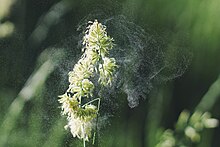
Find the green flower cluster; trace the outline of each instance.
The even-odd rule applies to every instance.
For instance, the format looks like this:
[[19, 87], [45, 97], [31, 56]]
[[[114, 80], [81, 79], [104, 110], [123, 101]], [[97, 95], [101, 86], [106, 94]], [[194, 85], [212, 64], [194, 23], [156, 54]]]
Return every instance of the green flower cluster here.
[[193, 144], [199, 143], [201, 138], [201, 133], [204, 129], [205, 128], [214, 128], [218, 126], [218, 120], [211, 117], [210, 113], [207, 112], [203, 113], [199, 111], [195, 111], [190, 117], [190, 113], [186, 111], [183, 111], [180, 115], [179, 117], [174, 131], [170, 130], [169, 129], [164, 131], [160, 138], [160, 142], [158, 143], [156, 147], [172, 147], [183, 146], [181, 147], [189, 146]]
[[[87, 27], [83, 41], [84, 47], [82, 51], [84, 52], [79, 61], [75, 65], [72, 71], [69, 72], [69, 80], [70, 84], [65, 94], [61, 95], [59, 101], [61, 104], [62, 114], [67, 116], [68, 123], [67, 128], [69, 127], [74, 137], [78, 136], [77, 137], [88, 141], [88, 139], [91, 135], [92, 128], [94, 127], [94, 120], [97, 116], [99, 109], [100, 99], [98, 98], [90, 101], [93, 97], [93, 92], [95, 87], [91, 79], [95, 74], [100, 76], [98, 81], [101, 85], [105, 86], [110, 85], [112, 80], [114, 71], [115, 71], [117, 66], [114, 58], [108, 58], [109, 52], [113, 47], [113, 39], [108, 36], [106, 31], [106, 27], [100, 23], [96, 20], [93, 22], [89, 22], [92, 24]], [[96, 105], [92, 104], [98, 100], [98, 104]]]

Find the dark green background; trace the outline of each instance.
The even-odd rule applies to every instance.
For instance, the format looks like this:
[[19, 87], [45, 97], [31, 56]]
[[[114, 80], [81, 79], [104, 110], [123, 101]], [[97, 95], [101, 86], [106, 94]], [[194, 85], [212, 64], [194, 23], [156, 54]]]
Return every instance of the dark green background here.
[[[30, 37], [39, 25], [47, 24], [44, 17], [59, 0], [17, 0], [11, 11], [10, 15], [2, 21], [9, 20], [15, 25], [15, 31], [11, 36], [0, 39], [0, 111], [0, 122], [2, 122], [4, 117], [7, 113], [8, 108], [13, 100], [22, 88], [30, 75], [34, 71], [38, 56], [47, 48], [56, 44], [68, 37], [73, 35], [78, 36], [81, 32], [76, 31], [78, 25], [81, 19], [96, 10], [107, 12], [109, 16], [120, 14], [124, 15], [129, 19], [146, 30], [151, 28], [163, 37], [163, 33], [168, 31], [172, 32], [166, 39], [175, 39], [175, 35], [183, 32], [187, 34], [188, 38], [187, 43], [193, 55], [192, 61], [183, 76], [171, 81], [161, 84], [153, 89], [149, 96], [146, 100], [140, 100], [140, 105], [133, 109], [128, 107], [125, 95], [121, 94], [118, 103], [117, 110], [114, 114], [106, 123], [106, 127], [101, 131], [100, 142], [100, 146], [125, 147], [137, 147], [146, 146], [150, 142], [154, 142], [155, 137], [147, 137], [148, 131], [147, 126], [155, 120], [159, 120], [157, 129], [162, 128], [173, 128], [179, 114], [183, 109], [187, 109], [192, 112], [203, 96], [208, 90], [212, 83], [217, 79], [220, 72], [220, 1], [216, 0], [122, 0], [115, 1], [103, 0], [66, 0], [69, 4], [66, 12], [58, 19], [50, 24], [44, 39], [41, 35], [40, 41]], [[67, 83], [66, 75], [59, 75], [59, 72], [54, 72], [45, 83], [46, 87], [41, 94], [39, 94], [30, 101], [25, 104], [24, 108], [10, 134], [7, 146], [41, 146], [49, 139], [51, 140], [51, 145], [55, 142], [57, 146], [76, 146], [77, 140], [72, 138], [71, 134], [63, 130], [63, 125], [58, 125], [55, 129], [61, 129], [61, 137], [55, 137], [49, 138], [51, 128], [56, 122], [60, 118], [57, 99], [56, 95], [58, 95], [63, 92], [61, 88], [66, 87], [63, 85], [57, 85], [56, 77]], [[204, 131], [202, 138], [202, 142], [197, 146], [202, 147], [215, 147], [219, 146], [220, 128]], [[219, 101], [217, 101], [211, 111], [214, 118], [220, 118], [220, 112]], [[162, 107], [160, 114], [152, 115], [154, 111], [157, 104]], [[161, 92], [163, 99], [159, 102], [153, 98], [159, 95]], [[58, 87], [53, 90], [49, 89], [55, 85]], [[72, 45], [74, 49], [77, 43]], [[66, 63], [60, 63], [61, 65]]]

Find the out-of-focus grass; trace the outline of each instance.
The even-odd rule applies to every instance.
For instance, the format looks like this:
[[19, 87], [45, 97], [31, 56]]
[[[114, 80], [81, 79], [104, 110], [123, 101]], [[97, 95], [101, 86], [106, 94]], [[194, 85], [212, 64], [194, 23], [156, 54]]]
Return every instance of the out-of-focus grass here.
[[7, 112], [3, 121], [1, 125], [1, 137], [0, 141], [2, 146], [5, 144], [8, 139], [9, 134], [11, 130], [12, 130], [16, 123], [16, 121], [19, 116], [19, 115], [23, 108], [26, 101], [30, 100], [40, 89], [44, 83], [47, 78], [47, 76], [53, 71], [54, 65], [50, 62], [52, 61], [46, 61], [40, 68], [37, 72], [33, 74], [27, 82], [24, 87], [12, 103], [9, 108], [8, 112]]
[[205, 111], [209, 111], [214, 107], [218, 100], [220, 96], [220, 75], [217, 80], [211, 85], [207, 93], [205, 94], [196, 108], [198, 110], [205, 112]]
[[172, 83], [169, 84], [165, 85], [164, 85], [157, 88], [151, 93], [150, 98], [148, 110], [148, 113], [146, 121], [146, 129], [145, 127], [146, 135], [145, 142], [146, 146], [152, 147], [156, 145], [157, 143], [159, 134], [157, 133], [160, 133], [160, 128], [162, 124], [162, 120], [166, 118], [167, 115], [168, 117], [167, 111], [169, 111], [169, 106], [171, 102], [172, 94]]
[[[203, 95], [206, 88], [191, 91], [191, 89], [196, 89], [195, 86], [209, 87], [210, 84], [220, 72], [220, 44], [219, 40], [220, 36], [220, 17], [219, 12], [220, 0], [172, 0], [123, 0], [122, 5], [124, 14], [133, 21], [146, 29], [153, 27], [162, 37], [166, 29], [173, 36], [165, 36], [170, 40], [178, 40], [175, 35], [181, 32], [188, 34], [189, 40], [189, 44], [192, 49], [194, 54], [194, 58], [188, 74], [189, 78], [183, 77], [188, 86], [181, 88], [182, 94], [177, 97], [172, 97], [173, 89], [166, 85], [167, 89], [162, 89], [156, 93], [152, 93], [149, 99], [145, 101], [147, 104], [131, 110], [126, 107], [122, 107], [123, 111], [116, 114], [121, 116], [121, 118], [116, 118], [111, 125], [101, 131], [100, 146], [113, 147], [139, 147], [144, 145], [151, 147], [156, 143], [156, 132], [165, 124], [170, 123], [175, 123], [173, 115], [177, 115], [176, 108], [186, 106], [183, 104], [173, 104], [175, 99], [182, 102], [184, 97], [184, 101], [199, 101], [200, 97], [193, 97], [193, 99], [184, 96], [190, 95], [193, 96]], [[3, 139], [0, 144], [6, 144], [13, 147], [36, 146], [82, 146], [82, 142], [75, 139], [68, 132], [63, 129], [65, 123], [61, 117], [55, 118], [53, 124], [45, 124], [45, 110], [50, 111], [50, 107], [45, 108], [45, 104], [43, 100], [45, 98], [44, 83], [47, 79], [41, 82], [39, 88], [43, 90], [35, 93], [34, 89], [37, 87], [32, 87], [34, 98], [27, 102], [22, 98], [14, 99], [19, 103], [19, 107], [12, 107], [8, 112], [5, 108], [9, 103], [15, 92], [6, 87], [0, 99], [4, 99], [0, 104], [0, 108], [3, 108], [0, 120], [2, 124], [0, 134]], [[92, 9], [87, 5], [88, 1], [82, 1], [76, 5], [73, 10], [68, 6], [68, 11], [62, 6], [63, 14], [55, 15], [60, 9], [55, 9], [57, 5], [54, 0], [54, 5], [47, 10], [45, 17], [37, 18], [40, 20], [35, 30], [32, 34], [29, 41], [37, 37], [40, 41], [47, 38], [40, 36], [54, 31], [49, 30], [58, 23], [73, 25], [68, 23], [70, 18], [78, 22], [78, 18], [67, 17], [67, 19], [62, 17], [65, 13], [76, 13], [79, 18], [83, 18], [85, 12], [84, 8], [87, 6]], [[215, 105], [219, 97], [220, 88], [218, 79], [204, 96], [197, 108], [204, 110], [211, 110]], [[204, 139], [198, 147], [203, 147], [212, 146], [214, 134], [214, 131], [205, 131], [203, 134]], [[13, 56], [18, 56], [22, 62], [24, 52], [19, 56], [16, 51], [14, 55], [10, 49], [6, 50], [0, 46], [1, 50], [3, 50], [8, 57], [7, 59], [18, 59]], [[39, 8], [35, 8], [29, 15], [25, 14], [25, 16], [31, 16], [36, 17]], [[27, 1], [29, 5], [33, 3], [38, 4], [36, 1]], [[46, 26], [47, 30], [42, 32], [42, 26]], [[46, 71], [39, 74], [49, 74], [48, 68]], [[31, 47], [30, 50], [19, 50], [18, 52], [28, 51], [31, 52]], [[40, 82], [38, 77], [33, 83]], [[46, 1], [39, 1], [39, 3], [43, 3], [47, 4]], [[15, 23], [15, 29], [20, 25]], [[61, 34], [55, 34], [54, 39]], [[23, 65], [16, 65], [25, 69]], [[144, 117], [146, 113], [148, 113], [148, 118]], [[93, 3], [102, 3], [98, 0]], [[57, 4], [64, 4], [62, 1]], [[26, 27], [30, 27], [27, 22]], [[10, 70], [17, 74], [16, 71]], [[47, 42], [43, 45], [47, 46]], [[125, 102], [123, 105], [127, 105]], [[145, 126], [142, 125], [144, 122]], [[10, 66], [10, 64], [5, 65]]]
[[[61, 51], [57, 50], [56, 54], [53, 54], [53, 56], [51, 56], [51, 52], [46, 50], [46, 51], [42, 53], [39, 59], [39, 63], [43, 62], [42, 63], [39, 68], [37, 67], [35, 71], [29, 78], [22, 89], [12, 103], [5, 114], [0, 127], [1, 128], [0, 139], [0, 146], [4, 146], [8, 144], [7, 143], [11, 141], [10, 133], [11, 133], [13, 129], [17, 130], [16, 126], [18, 125], [17, 121], [19, 121], [19, 117], [23, 111], [23, 109], [26, 103], [31, 100], [38, 95], [40, 95], [39, 99], [36, 104], [40, 107], [35, 109], [38, 113], [37, 115], [34, 111], [30, 116], [31, 116], [29, 121], [31, 122], [29, 130], [31, 131], [31, 135], [34, 139], [34, 141], [38, 140], [39, 136], [40, 137], [38, 133], [40, 132], [39, 129], [41, 128], [40, 124], [41, 119], [38, 119], [43, 117], [43, 112], [40, 108], [43, 104], [41, 103], [43, 95], [41, 95], [44, 85], [48, 77], [54, 70], [57, 64], [61, 60], [63, 55], [64, 55]], [[29, 143], [31, 139], [27, 139], [26, 141], [20, 143]], [[14, 141], [18, 143], [18, 142], [16, 137], [11, 137], [17, 141]], [[19, 133], [24, 133], [26, 134], [23, 130]], [[19, 136], [24, 136], [24, 134], [21, 135], [15, 134]], [[31, 143], [33, 144], [33, 140]], [[41, 117], [38, 116], [40, 115]]]

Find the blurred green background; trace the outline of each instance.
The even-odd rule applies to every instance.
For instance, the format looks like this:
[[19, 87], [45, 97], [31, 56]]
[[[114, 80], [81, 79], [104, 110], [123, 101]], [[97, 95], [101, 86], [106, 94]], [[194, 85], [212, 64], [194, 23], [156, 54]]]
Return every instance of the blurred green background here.
[[[0, 122], [1, 126], [0, 137], [1, 146], [13, 147], [36, 146], [54, 147], [57, 146], [82, 146], [82, 142], [77, 139], [73, 138], [69, 132], [64, 130], [65, 118], [60, 117], [60, 111], [56, 96], [63, 93], [68, 82], [66, 73], [61, 71], [67, 71], [72, 63], [62, 62], [63, 57], [71, 62], [72, 56], [64, 54], [56, 49], [59, 48], [59, 43], [66, 38], [73, 40], [72, 48], [76, 54], [80, 54], [76, 47], [79, 40], [71, 36], [77, 36], [81, 33], [76, 31], [80, 20], [85, 17], [94, 10], [100, 10], [108, 12], [109, 17], [118, 14], [122, 14], [132, 21], [146, 30], [152, 29], [163, 37], [164, 32], [173, 32], [166, 36], [168, 40], [174, 40], [181, 33], [187, 34], [188, 38], [187, 43], [192, 52], [193, 56], [191, 63], [186, 72], [181, 77], [154, 87], [146, 100], [140, 100], [139, 106], [132, 109], [128, 107], [125, 95], [121, 95], [118, 104], [117, 112], [105, 122], [106, 127], [100, 131], [99, 146], [105, 147], [131, 147], [154, 146], [157, 141], [157, 131], [163, 128], [173, 128], [181, 111], [186, 109], [192, 112], [207, 92], [212, 84], [217, 80], [220, 73], [220, 0], [214, 0], [111, 0], [41, 0], [0, 0], [0, 102]], [[215, 129], [205, 130], [202, 134], [202, 141], [196, 146], [201, 147], [219, 147], [220, 128]], [[220, 87], [218, 83], [216, 89], [210, 94], [207, 102], [204, 107], [212, 113], [213, 117], [220, 118], [220, 102], [218, 99], [220, 96]], [[55, 47], [53, 52], [48, 53], [46, 49], [51, 46]], [[55, 70], [57, 65], [62, 66], [63, 64], [63, 69]], [[57, 83], [57, 79], [62, 82]]]

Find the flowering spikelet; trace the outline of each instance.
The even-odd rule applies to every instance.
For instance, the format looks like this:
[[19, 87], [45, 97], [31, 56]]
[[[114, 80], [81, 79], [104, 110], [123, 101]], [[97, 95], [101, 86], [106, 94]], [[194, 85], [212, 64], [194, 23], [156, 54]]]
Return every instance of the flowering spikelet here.
[[[82, 51], [84, 52], [79, 61], [75, 65], [72, 71], [69, 72], [69, 87], [64, 95], [59, 96], [59, 101], [61, 104], [62, 113], [60, 114], [67, 116], [68, 123], [64, 128], [69, 128], [74, 138], [75, 137], [88, 141], [91, 136], [93, 128], [95, 128], [95, 120], [98, 114], [99, 108], [100, 98], [93, 99], [93, 91], [95, 87], [91, 79], [95, 73], [99, 75], [99, 79], [98, 81], [101, 85], [105, 86], [110, 85], [113, 77], [113, 74], [117, 66], [114, 58], [108, 58], [109, 51], [113, 48], [113, 39], [108, 36], [106, 31], [106, 27], [100, 23], [96, 19], [92, 24], [87, 27], [84, 38], [83, 39], [83, 43], [84, 47]], [[99, 101], [97, 106], [93, 104], [95, 101]]]

